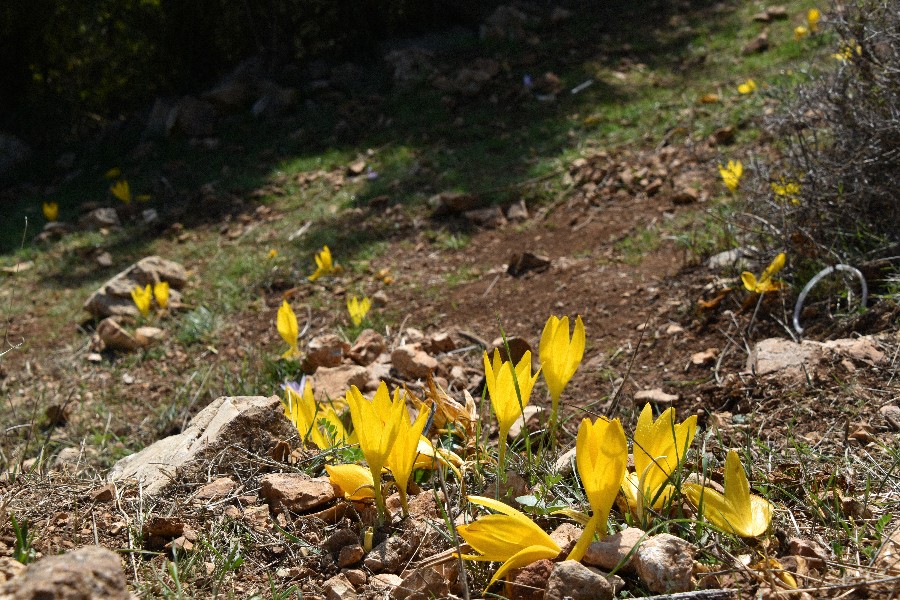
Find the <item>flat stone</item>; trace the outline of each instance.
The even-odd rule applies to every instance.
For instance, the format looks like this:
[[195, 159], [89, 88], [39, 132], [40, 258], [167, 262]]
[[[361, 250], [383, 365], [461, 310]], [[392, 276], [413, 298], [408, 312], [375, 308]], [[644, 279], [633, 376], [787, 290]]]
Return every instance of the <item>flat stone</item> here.
[[308, 373], [313, 373], [320, 367], [331, 368], [341, 365], [345, 354], [349, 353], [350, 349], [349, 345], [338, 336], [334, 334], [327, 334], [313, 338], [309, 343], [307, 353], [303, 362], [303, 370]]
[[670, 593], [686, 592], [692, 589], [691, 577], [693, 569], [694, 547], [683, 539], [664, 533], [646, 539], [639, 547], [635, 557], [635, 570], [648, 589], [659, 594]]
[[465, 211], [464, 216], [468, 221], [477, 226], [491, 229], [504, 226], [507, 222], [506, 218], [501, 208], [497, 206]]
[[393, 600], [428, 600], [434, 598], [447, 598], [449, 594], [449, 582], [445, 576], [433, 567], [418, 567], [402, 575], [401, 583], [392, 589], [390, 595]]
[[373, 576], [370, 583], [375, 589], [390, 590], [402, 584], [403, 580], [399, 575], [388, 573], [383, 573]]
[[231, 477], [220, 477], [200, 488], [193, 496], [193, 500], [198, 501], [206, 501], [217, 500], [225, 497], [232, 493], [237, 488], [238, 484]]
[[164, 281], [170, 284], [170, 306], [180, 304], [182, 295], [178, 291], [186, 285], [187, 273], [183, 266], [175, 262], [164, 259], [158, 256], [147, 256], [108, 280], [88, 297], [83, 306], [84, 310], [99, 318], [103, 318], [115, 315], [139, 317], [139, 312], [131, 297], [131, 291], [136, 287], [142, 287]]
[[356, 600], [358, 597], [353, 586], [344, 574], [340, 573], [324, 582], [323, 587], [325, 594], [326, 600]]
[[261, 494], [268, 502], [274, 515], [284, 511], [299, 513], [307, 512], [335, 499], [334, 488], [327, 477], [323, 477], [314, 479], [302, 473], [275, 473], [264, 476], [260, 481], [261, 487]]
[[508, 259], [507, 265], [507, 273], [514, 277], [519, 277], [530, 271], [538, 272], [542, 272], [548, 269], [551, 264], [549, 257], [526, 251], [513, 255]]
[[561, 549], [561, 555], [567, 556], [575, 545], [583, 532], [583, 529], [571, 523], [563, 523], [550, 533], [550, 537]]
[[147, 347], [160, 342], [164, 340], [166, 336], [166, 332], [158, 327], [146, 326], [135, 328], [134, 338], [140, 347]]
[[480, 202], [478, 197], [472, 194], [448, 192], [444, 192], [430, 197], [428, 203], [432, 210], [433, 216], [456, 215], [477, 208]]
[[398, 535], [390, 537], [374, 548], [366, 557], [364, 561], [365, 567], [374, 573], [388, 572], [396, 573], [416, 551], [421, 540], [421, 532], [411, 528]]
[[120, 222], [119, 217], [115, 209], [110, 207], [101, 207], [90, 211], [79, 219], [79, 226], [85, 229], [96, 230], [96, 229], [116, 227], [120, 226]]
[[45, 557], [29, 565], [20, 571], [18, 575], [0, 587], [0, 600], [129, 600], [131, 596], [127, 588], [126, 580], [119, 555], [105, 548], [97, 546], [86, 546], [65, 554]]
[[544, 412], [544, 408], [540, 406], [530, 404], [524, 407], [522, 414], [511, 426], [508, 435], [508, 440], [514, 440], [525, 428], [530, 433], [534, 433], [540, 430], [541, 426], [542, 416]]
[[446, 353], [456, 349], [456, 344], [451, 336], [448, 332], [441, 332], [431, 335], [428, 341], [428, 349], [431, 354], [435, 354]]
[[808, 369], [821, 361], [823, 355], [820, 343], [806, 340], [800, 343], [781, 338], [769, 338], [756, 343], [748, 357], [746, 369], [758, 376], [763, 376], [775, 373], [786, 376], [802, 376], [805, 372], [804, 366]]
[[889, 427], [895, 431], [900, 431], [900, 406], [894, 405], [885, 405], [880, 408], [879, 412]]
[[96, 332], [105, 349], [116, 350], [132, 351], [141, 347], [138, 341], [128, 332], [112, 317], [107, 317], [98, 324]]
[[556, 564], [547, 582], [546, 600], [561, 600], [565, 599], [578, 600], [611, 600], [613, 596], [613, 587], [604, 575], [598, 571], [573, 560], [566, 560]]
[[319, 368], [312, 376], [312, 384], [316, 399], [321, 402], [326, 402], [330, 399], [343, 398], [353, 384], [362, 390], [368, 380], [367, 368], [357, 365], [344, 364], [333, 368]]
[[763, 31], [755, 38], [745, 45], [742, 50], [742, 54], [747, 55], [764, 52], [769, 49], [769, 40], [767, 31]]
[[664, 392], [661, 388], [657, 388], [653, 389], [639, 391], [635, 393], [634, 397], [635, 403], [642, 403], [649, 402], [657, 404], [671, 404], [675, 402], [679, 399], [678, 395], [669, 394]]
[[634, 554], [626, 558], [645, 535], [644, 531], [638, 528], [630, 527], [622, 531], [591, 543], [586, 551], [583, 561], [586, 564], [598, 567], [605, 570], [611, 570], [624, 562], [621, 569], [624, 573], [634, 572]]
[[[235, 458], [246, 452], [256, 453], [264, 456], [277, 439], [287, 439], [296, 434], [296, 428], [285, 416], [282, 402], [280, 397], [240, 396], [236, 397], [220, 397], [198, 413], [188, 424], [182, 433], [164, 438], [136, 453], [119, 460], [110, 471], [107, 479], [112, 482], [135, 480], [142, 482], [144, 496], [157, 496], [180, 472], [203, 463], [203, 459], [224, 452], [227, 459], [229, 448], [241, 448], [241, 454], [233, 450]], [[229, 465], [228, 459], [218, 464]]]
[[22, 563], [10, 556], [4, 556], [0, 558], [0, 584], [3, 584], [17, 576], [27, 567]]
[[408, 344], [398, 347], [391, 355], [391, 361], [394, 367], [403, 378], [408, 379], [424, 379], [436, 370], [438, 366], [437, 360], [422, 350], [420, 344]]

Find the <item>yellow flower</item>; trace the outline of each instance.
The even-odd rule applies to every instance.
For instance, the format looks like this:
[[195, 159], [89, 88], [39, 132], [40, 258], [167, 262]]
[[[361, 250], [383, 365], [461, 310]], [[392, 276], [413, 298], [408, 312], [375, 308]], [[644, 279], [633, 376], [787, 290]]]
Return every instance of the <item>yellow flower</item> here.
[[364, 297], [361, 301], [355, 296], [347, 300], [347, 307], [352, 322], [354, 326], [359, 326], [362, 322], [371, 307], [371, 301], [368, 297]]
[[576, 442], [576, 465], [592, 511], [592, 515], [576, 545], [568, 556], [568, 560], [581, 560], [598, 530], [605, 528], [609, 513], [624, 479], [628, 455], [627, 441], [621, 424], [618, 419], [611, 421], [600, 417], [593, 423], [585, 417], [580, 424]]
[[435, 449], [431, 442], [426, 437], [422, 436], [419, 440], [417, 448], [417, 455], [413, 466], [413, 470], [424, 469], [429, 470], [433, 470], [437, 468], [437, 462], [448, 467], [456, 474], [457, 478], [461, 479], [462, 477], [458, 467], [464, 463], [463, 459], [452, 451], [441, 448]]
[[310, 281], [314, 281], [324, 275], [329, 275], [335, 272], [335, 268], [333, 264], [332, 257], [329, 247], [325, 245], [320, 252], [315, 255], [315, 260], [317, 267], [315, 272], [307, 278]]
[[662, 413], [654, 422], [649, 402], [640, 414], [635, 431], [633, 452], [635, 472], [628, 475], [623, 491], [627, 502], [636, 511], [638, 518], [642, 518], [645, 507], [661, 508], [671, 495], [674, 489], [669, 480], [683, 460], [687, 450], [693, 440], [696, 430], [697, 416], [693, 415], [679, 424], [675, 424], [675, 409], [671, 407]]
[[770, 264], [763, 272], [758, 281], [752, 273], [746, 271], [742, 273], [741, 278], [744, 285], [747, 290], [755, 293], [762, 294], [782, 289], [784, 285], [782, 281], [772, 279], [772, 276], [781, 270], [785, 266], [786, 256], [784, 253], [779, 253]]
[[269, 259], [273, 259], [278, 256], [278, 251], [275, 249], [270, 249], [267, 255]]
[[801, 204], [798, 197], [801, 189], [799, 183], [794, 181], [786, 181], [782, 176], [780, 183], [772, 182], [770, 184], [774, 194], [781, 199], [795, 205]]
[[797, 26], [794, 30], [794, 37], [796, 41], [800, 41], [809, 34], [808, 28], [804, 26]]
[[747, 79], [744, 83], [740, 84], [737, 89], [738, 89], [739, 93], [744, 95], [753, 93], [757, 88], [754, 79]]
[[734, 450], [729, 450], [726, 460], [724, 479], [724, 495], [710, 488], [697, 484], [686, 484], [681, 488], [685, 494], [698, 508], [704, 518], [723, 531], [732, 532], [742, 537], [758, 537], [768, 530], [772, 518], [773, 506], [767, 500], [749, 493], [749, 483], [738, 455]]
[[422, 433], [429, 416], [428, 411], [420, 410], [415, 421], [411, 423], [405, 405], [405, 400], [396, 399], [404, 404], [403, 410], [404, 416], [400, 420], [397, 436], [392, 448], [386, 464], [392, 475], [396, 484], [400, 497], [403, 514], [408, 515], [407, 488], [409, 479], [414, 469], [418, 452], [418, 448]]
[[852, 60], [855, 51], [856, 55], [861, 55], [862, 49], [860, 45], [854, 42], [849, 42], [842, 46], [838, 53], [831, 55], [836, 59], [842, 62], [848, 62]]
[[302, 394], [298, 394], [292, 387], [285, 387], [286, 399], [285, 414], [296, 427], [304, 442], [309, 439], [320, 449], [326, 449], [331, 447], [317, 424], [318, 406], [314, 398], [312, 385], [307, 381]]
[[109, 180], [117, 179], [122, 175], [121, 169], [117, 167], [113, 167], [105, 173], [104, 177]]
[[819, 28], [819, 23], [821, 18], [821, 14], [818, 8], [810, 8], [807, 13], [807, 22], [810, 33], [817, 33]]
[[150, 284], [147, 284], [145, 288], [138, 286], [131, 291], [131, 296], [141, 315], [145, 317], [149, 315], [153, 293]]
[[541, 336], [539, 347], [539, 353], [541, 368], [551, 396], [552, 403], [551, 422], [555, 424], [558, 408], [558, 402], [562, 392], [578, 368], [583, 357], [585, 346], [585, 330], [580, 315], [576, 317], [571, 340], [569, 336], [569, 321], [567, 315], [560, 319], [555, 316], [551, 316], [546, 323]]
[[296, 358], [301, 356], [298, 346], [298, 341], [299, 331], [296, 316], [288, 302], [284, 300], [277, 314], [276, 327], [283, 340], [289, 345], [289, 349], [282, 355], [285, 358]]
[[358, 501], [375, 498], [374, 484], [370, 470], [358, 464], [343, 464], [339, 465], [325, 465], [331, 484], [340, 488], [346, 499]]
[[56, 221], [58, 219], [59, 209], [57, 202], [46, 202], [42, 204], [42, 208], [43, 214], [46, 220], [50, 222]]
[[482, 516], [470, 524], [457, 526], [457, 532], [479, 555], [461, 555], [464, 560], [503, 562], [489, 583], [488, 588], [510, 570], [526, 566], [538, 560], [555, 558], [561, 550], [548, 534], [521, 512], [494, 499], [478, 496], [467, 496], [469, 501], [501, 513]]
[[125, 180], [118, 180], [111, 186], [110, 190], [113, 195], [114, 196], [126, 204], [130, 204], [132, 198], [129, 183]]
[[168, 281], [154, 283], [153, 294], [157, 304], [160, 308], [164, 309], [168, 308], [170, 288]]
[[733, 161], [729, 160], [727, 166], [719, 165], [719, 171], [725, 185], [732, 193], [736, 191], [743, 173], [743, 167], [741, 161]]
[[409, 419], [405, 402], [395, 397], [395, 403], [391, 401], [386, 385], [382, 381], [372, 401], [365, 399], [356, 386], [352, 386], [346, 396], [355, 433], [372, 475], [374, 483], [374, 496], [380, 521], [384, 520], [385, 508], [381, 485], [381, 471], [387, 463], [401, 426], [400, 419]]
[[[501, 361], [499, 350], [494, 351], [493, 361], [489, 360], [487, 352], [484, 353], [484, 360], [486, 383], [491, 403], [498, 421], [499, 437], [499, 462], [503, 466], [505, 457], [508, 432], [515, 421], [521, 417], [523, 408], [528, 404], [533, 386], [538, 376], [540, 369], [532, 377], [531, 372], [531, 351], [526, 351], [519, 363], [515, 367], [515, 375], [512, 363]], [[521, 397], [517, 394], [516, 385], [517, 383]]]

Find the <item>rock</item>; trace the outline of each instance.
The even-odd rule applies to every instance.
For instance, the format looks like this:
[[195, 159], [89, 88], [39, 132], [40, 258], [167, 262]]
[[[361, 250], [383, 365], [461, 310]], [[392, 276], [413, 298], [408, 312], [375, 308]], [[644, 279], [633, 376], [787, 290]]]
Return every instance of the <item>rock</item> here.
[[344, 547], [340, 550], [337, 563], [339, 567], [343, 568], [357, 563], [362, 559], [365, 554], [365, 552], [362, 546], [358, 544], [350, 545]]
[[353, 529], [347, 528], [341, 528], [332, 534], [322, 542], [322, 548], [332, 554], [338, 554], [342, 548], [352, 545], [360, 545], [360, 537]]
[[367, 381], [361, 390], [368, 392], [376, 391], [382, 382], [390, 378], [391, 364], [387, 362], [382, 362], [378, 361], [371, 364], [366, 367], [367, 375]]
[[403, 575], [402, 582], [391, 591], [391, 598], [395, 600], [429, 600], [433, 598], [447, 598], [449, 594], [449, 582], [445, 576], [432, 567], [418, 567]]
[[506, 212], [506, 217], [509, 222], [517, 222], [526, 221], [529, 217], [529, 213], [524, 199], [509, 206]]
[[480, 29], [480, 35], [481, 39], [490, 38], [496, 38], [511, 41], [518, 41], [524, 39], [527, 35], [526, 27], [530, 25], [532, 21], [524, 12], [511, 5], [499, 5], [485, 20]]
[[335, 499], [334, 489], [327, 477], [323, 477], [314, 479], [302, 473], [275, 473], [264, 476], [260, 481], [261, 487], [261, 494], [268, 502], [273, 514], [289, 511], [295, 513], [303, 513], [329, 502]]
[[251, 114], [255, 117], [273, 118], [283, 114], [297, 103], [299, 95], [296, 89], [282, 87], [270, 81], [266, 81], [262, 86], [261, 94], [251, 108]]
[[[520, 362], [526, 352], [531, 352], [533, 361], [536, 357], [528, 341], [520, 337], [507, 337], [505, 344], [503, 338], [498, 338], [493, 341], [487, 352], [492, 361], [495, 349], [499, 351], [501, 360], [506, 361], [511, 361], [517, 364]], [[507, 345], [509, 348], [509, 353], [507, 353]]]
[[693, 569], [694, 547], [684, 540], [673, 535], [664, 533], [646, 539], [640, 546], [634, 558], [635, 570], [648, 589], [659, 594], [685, 592], [692, 589], [691, 577]]
[[421, 349], [421, 344], [408, 344], [398, 347], [391, 355], [391, 361], [394, 367], [403, 379], [424, 379], [438, 368], [438, 362], [432, 357]]
[[551, 263], [550, 259], [546, 256], [534, 254], [530, 252], [524, 252], [511, 256], [508, 260], [507, 273], [515, 277], [519, 277], [530, 271], [538, 272], [542, 272], [546, 270], [550, 267]]
[[506, 584], [506, 596], [511, 600], [544, 600], [549, 578], [554, 569], [553, 563], [546, 559], [541, 559], [511, 573]]
[[750, 268], [756, 263], [752, 260], [755, 255], [754, 250], [746, 248], [736, 248], [715, 254], [708, 259], [706, 265], [709, 269], [716, 270], [741, 270]]
[[770, 338], [756, 343], [748, 357], [746, 369], [758, 376], [762, 376], [774, 373], [790, 377], [795, 376], [805, 377], [805, 368], [809, 368], [820, 361], [823, 355], [820, 343], [804, 340], [801, 344], [782, 338]]
[[765, 11], [770, 18], [774, 20], [781, 20], [788, 19], [789, 15], [786, 7], [782, 5], [775, 5], [766, 8]]
[[889, 427], [895, 431], [900, 431], [900, 406], [894, 405], [885, 405], [880, 408], [879, 412]]
[[431, 208], [433, 216], [437, 217], [451, 215], [456, 215], [478, 208], [480, 201], [478, 197], [471, 194], [448, 192], [444, 192], [430, 197], [428, 203]]
[[77, 470], [82, 454], [80, 448], [76, 447], [65, 447], [56, 456], [53, 461], [53, 468], [62, 471], [68, 471], [72, 472]]
[[810, 568], [817, 569], [823, 571], [829, 558], [828, 553], [816, 541], [800, 538], [792, 538], [788, 540], [788, 549], [791, 554], [805, 558]]
[[735, 128], [731, 126], [717, 129], [709, 136], [709, 142], [711, 146], [726, 145], [731, 144], [735, 138]]
[[706, 350], [692, 354], [691, 358], [691, 362], [693, 365], [700, 366], [715, 362], [718, 355], [718, 349], [714, 348], [708, 348]]
[[890, 576], [896, 576], [900, 575], [900, 529], [895, 529], [891, 535], [884, 541], [878, 553], [875, 558], [873, 565], [877, 572]]
[[98, 324], [96, 332], [105, 349], [131, 351], [141, 348], [141, 344], [116, 321], [114, 317], [107, 317]]
[[116, 495], [116, 490], [114, 484], [107, 484], [95, 489], [90, 492], [89, 497], [95, 502], [109, 502], [115, 499]]
[[107, 268], [112, 266], [113, 262], [112, 255], [108, 252], [103, 252], [98, 255], [95, 258], [96, 263], [103, 268]]
[[383, 336], [379, 333], [372, 329], [364, 329], [358, 336], [348, 354], [351, 359], [359, 365], [366, 366], [374, 362], [386, 349], [386, 344]]
[[634, 553], [625, 560], [646, 534], [639, 528], [629, 527], [622, 531], [593, 542], [589, 546], [583, 559], [584, 564], [595, 566], [608, 571], [614, 569], [624, 561], [621, 570], [626, 573], [633, 572], [635, 559]]
[[604, 575], [598, 571], [573, 560], [566, 560], [555, 565], [547, 584], [546, 600], [562, 600], [567, 597], [576, 600], [611, 600], [613, 596], [613, 587]]
[[674, 205], [681, 205], [692, 204], [698, 201], [700, 196], [699, 192], [692, 188], [683, 188], [674, 193], [671, 198]]
[[477, 208], [473, 210], [468, 210], [462, 214], [467, 220], [474, 225], [488, 229], [495, 229], [506, 225], [506, 218], [499, 206], [492, 206], [485, 208]]
[[0, 600], [129, 600], [131, 596], [127, 588], [126, 581], [119, 555], [105, 548], [97, 546], [86, 546], [65, 554], [45, 557], [21, 570], [20, 574], [0, 587]]
[[391, 536], [374, 548], [366, 557], [364, 561], [365, 567], [374, 573], [388, 572], [395, 573], [400, 569], [415, 552], [421, 540], [421, 533], [410, 527], [399, 535]]
[[325, 581], [323, 585], [326, 600], [357, 600], [357, 595], [354, 588], [345, 575], [341, 573]]
[[755, 38], [745, 45], [742, 50], [742, 54], [747, 55], [766, 51], [769, 48], [768, 31], [763, 31]]
[[399, 575], [388, 573], [383, 573], [374, 576], [371, 580], [372, 588], [384, 590], [390, 590], [402, 584], [403, 580]]
[[666, 393], [660, 388], [656, 388], [649, 390], [643, 390], [635, 393], [634, 400], [637, 403], [642, 403], [649, 402], [659, 404], [671, 404], [678, 400], [680, 396]]
[[835, 353], [840, 356], [844, 356], [861, 363], [871, 366], [879, 365], [885, 361], [885, 355], [878, 347], [872, 337], [868, 336], [858, 338], [831, 340], [822, 343], [822, 348], [827, 352]]
[[347, 578], [354, 587], [357, 587], [365, 585], [367, 581], [367, 576], [365, 572], [361, 570], [357, 569], [342, 569], [342, 572]]
[[327, 335], [318, 336], [310, 340], [306, 356], [303, 362], [303, 370], [308, 373], [313, 373], [319, 367], [331, 368], [339, 366], [342, 362], [344, 355], [350, 352], [350, 346], [338, 336], [334, 334], [325, 334]]
[[555, 465], [557, 472], [564, 476], [567, 476], [573, 473], [575, 457], [576, 455], [576, 448], [573, 447], [562, 454], [557, 458]]
[[563, 523], [556, 528], [550, 535], [551, 539], [561, 548], [561, 555], [566, 556], [570, 553], [572, 549], [583, 532], [582, 528], [570, 523]]
[[142, 347], [148, 347], [164, 340], [166, 336], [166, 332], [160, 328], [149, 326], [136, 327], [134, 338], [138, 345]]
[[101, 207], [90, 211], [79, 219], [79, 226], [84, 229], [93, 230], [104, 228], [118, 227], [121, 225], [117, 211], [113, 208], [109, 207]]
[[752, 20], [756, 22], [768, 23], [772, 20], [771, 16], [766, 12], [762, 12], [756, 13], [752, 16]]
[[343, 397], [353, 384], [361, 389], [365, 386], [368, 380], [367, 368], [357, 365], [344, 364], [333, 368], [319, 368], [312, 376], [312, 384], [316, 399], [322, 402], [326, 402], [330, 399]]
[[[219, 465], [228, 465], [230, 455], [236, 460], [247, 452], [265, 455], [277, 439], [288, 439], [296, 434], [296, 428], [285, 416], [280, 397], [240, 396], [236, 397], [221, 397], [211, 403], [192, 419], [182, 433], [162, 439], [136, 453], [119, 460], [113, 467], [108, 476], [109, 481], [137, 480], [142, 482], [144, 496], [156, 496], [176, 477], [178, 472], [198, 468], [205, 474], [202, 462], [205, 458], [218, 455]], [[241, 448], [240, 454], [235, 450], [230, 448]], [[181, 484], [190, 478], [181, 478]], [[192, 472], [186, 475], [199, 476]]]
[[220, 477], [200, 488], [191, 498], [195, 501], [214, 501], [225, 497], [232, 493], [237, 488], [238, 484], [234, 480], [229, 477]]
[[215, 132], [215, 127], [218, 116], [214, 106], [210, 103], [191, 96], [186, 96], [179, 100], [173, 111], [167, 115], [167, 124], [172, 123], [167, 128], [167, 133], [179, 132], [190, 138], [200, 138], [213, 136]]
[[10, 175], [30, 158], [32, 154], [31, 148], [18, 138], [10, 134], [0, 132], [0, 179], [4, 179]]
[[384, 57], [385, 62], [391, 66], [393, 73], [393, 82], [402, 89], [409, 89], [418, 83], [426, 81], [435, 71], [433, 64], [434, 54], [425, 48], [412, 47], [394, 50], [388, 53]]
[[437, 354], [446, 353], [456, 349], [456, 344], [450, 334], [446, 332], [440, 332], [432, 335], [428, 341], [428, 349], [431, 354]]
[[530, 434], [539, 431], [541, 427], [541, 417], [545, 408], [531, 404], [524, 407], [522, 415], [511, 426], [508, 435], [510, 441], [516, 438], [522, 432], [523, 428], [527, 428], [527, 430]]
[[3, 584], [20, 574], [27, 566], [10, 556], [0, 557], [0, 584]]
[[187, 281], [187, 273], [182, 265], [156, 256], [147, 256], [110, 279], [88, 297], [83, 307], [86, 311], [99, 318], [117, 315], [138, 317], [139, 313], [131, 297], [131, 292], [134, 288], [165, 281], [170, 284], [170, 306], [181, 303], [181, 296], [178, 290], [184, 287]]

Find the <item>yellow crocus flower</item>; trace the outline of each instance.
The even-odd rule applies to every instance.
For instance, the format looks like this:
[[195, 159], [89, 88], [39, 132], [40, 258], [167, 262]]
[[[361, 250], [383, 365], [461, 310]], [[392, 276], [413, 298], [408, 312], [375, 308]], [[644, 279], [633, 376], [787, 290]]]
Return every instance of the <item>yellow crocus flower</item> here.
[[143, 317], [147, 317], [150, 311], [151, 301], [153, 297], [153, 293], [150, 284], [147, 284], [144, 289], [137, 285], [130, 293], [134, 303]]
[[744, 285], [747, 290], [758, 294], [763, 294], [781, 289], [785, 286], [782, 281], [772, 279], [772, 276], [781, 270], [784, 266], [786, 261], [786, 257], [785, 253], [779, 253], [765, 269], [758, 280], [753, 274], [747, 271], [742, 273], [741, 278]]
[[371, 301], [367, 296], [360, 300], [355, 296], [353, 297], [347, 300], [347, 307], [352, 322], [354, 326], [359, 326], [362, 322], [371, 307]]
[[[484, 353], [484, 360], [486, 384], [491, 403], [498, 421], [499, 437], [499, 464], [504, 466], [508, 432], [515, 421], [521, 417], [523, 409], [529, 402], [533, 386], [539, 374], [540, 368], [532, 377], [531, 372], [531, 351], [526, 351], [513, 372], [513, 366], [511, 362], [502, 361], [498, 350], [494, 350], [493, 361], [489, 360], [487, 352]], [[521, 398], [516, 391], [516, 382], [521, 394]]]
[[611, 508], [622, 485], [626, 470], [628, 455], [627, 441], [621, 423], [618, 419], [610, 421], [604, 418], [599, 418], [593, 423], [585, 417], [580, 424], [576, 442], [576, 465], [591, 508], [592, 514], [581, 536], [567, 559], [581, 561], [595, 533], [605, 527]]
[[795, 40], [800, 41], [809, 34], [808, 28], [804, 26], [796, 26], [793, 32]]
[[306, 381], [302, 394], [298, 394], [292, 387], [285, 387], [286, 395], [285, 415], [296, 427], [304, 442], [308, 439], [314, 443], [319, 449], [328, 449], [330, 445], [316, 423], [320, 411], [313, 394], [313, 390], [310, 382]]
[[153, 294], [157, 304], [161, 309], [165, 309], [168, 307], [170, 291], [170, 284], [166, 281], [154, 283]]
[[773, 510], [772, 504], [766, 500], [749, 492], [749, 482], [738, 455], [733, 449], [727, 453], [724, 477], [724, 495], [710, 488], [697, 484], [684, 484], [681, 491], [698, 507], [702, 516], [711, 523], [722, 530], [743, 537], [758, 537], [767, 531], [771, 521]]
[[755, 81], [752, 79], [747, 79], [744, 83], [740, 84], [737, 89], [739, 93], [745, 95], [753, 93], [757, 88]]
[[499, 562], [503, 563], [489, 582], [488, 588], [510, 570], [526, 566], [538, 560], [555, 558], [562, 551], [547, 533], [521, 512], [501, 502], [490, 498], [478, 496], [467, 496], [469, 502], [486, 507], [499, 513], [481, 516], [471, 524], [457, 526], [457, 532], [478, 555], [460, 555], [465, 560]]
[[798, 197], [801, 190], [800, 183], [793, 181], [787, 181], [782, 177], [779, 183], [771, 182], [771, 188], [776, 197], [789, 202], [795, 205], [799, 205], [800, 202]]
[[409, 416], [405, 406], [405, 400], [399, 399], [394, 401], [404, 402], [403, 408], [404, 416], [400, 420], [397, 436], [392, 448], [386, 464], [392, 475], [396, 484], [399, 495], [404, 516], [408, 515], [407, 488], [409, 479], [414, 469], [418, 452], [419, 443], [425, 425], [429, 416], [428, 411], [420, 410], [418, 415], [414, 422], [410, 423]]
[[326, 465], [325, 467], [332, 485], [339, 487], [344, 494], [345, 499], [359, 501], [375, 498], [374, 485], [371, 470], [357, 464], [342, 464], [340, 465]]
[[355, 433], [372, 475], [374, 486], [374, 495], [379, 521], [383, 522], [385, 515], [385, 507], [381, 484], [381, 472], [387, 463], [401, 427], [401, 419], [409, 419], [404, 401], [391, 402], [386, 385], [382, 381], [372, 401], [365, 399], [356, 386], [352, 386], [346, 396]]
[[335, 272], [335, 267], [332, 260], [332, 256], [329, 248], [326, 244], [320, 252], [316, 253], [315, 257], [315, 262], [317, 266], [316, 271], [308, 277], [308, 281], [315, 281], [319, 278], [325, 275], [329, 275]]
[[719, 165], [719, 171], [725, 185], [732, 193], [736, 191], [743, 173], [743, 167], [741, 161], [735, 161], [729, 160], [726, 166]]
[[562, 392], [578, 368], [583, 357], [585, 348], [585, 330], [580, 315], [576, 317], [573, 332], [570, 340], [569, 333], [569, 320], [566, 315], [561, 319], [555, 316], [551, 316], [546, 323], [541, 336], [539, 347], [539, 354], [542, 372], [550, 393], [552, 402], [551, 417], [551, 423], [555, 423], [558, 409], [558, 402]]
[[278, 311], [276, 324], [277, 330], [285, 342], [289, 345], [289, 349], [282, 355], [285, 358], [297, 358], [301, 356], [298, 346], [298, 341], [299, 331], [296, 316], [288, 302], [285, 299]]
[[129, 183], [125, 180], [118, 180], [111, 186], [110, 190], [113, 195], [124, 203], [126, 204], [130, 204], [132, 198]]
[[42, 204], [42, 209], [43, 215], [48, 222], [52, 222], [58, 220], [59, 208], [57, 202], [46, 202]]
[[819, 9], [815, 8], [810, 8], [807, 13], [807, 23], [810, 33], [817, 33], [819, 29], [819, 23], [821, 19], [821, 14]]
[[645, 507], [661, 508], [675, 489], [669, 482], [670, 478], [682, 462], [696, 432], [697, 416], [693, 415], [681, 423], [675, 424], [675, 409], [670, 407], [654, 420], [649, 402], [643, 409], [639, 417], [633, 438], [634, 444], [633, 452], [635, 472], [628, 475], [623, 491], [627, 502], [636, 512], [639, 519], [643, 517]]

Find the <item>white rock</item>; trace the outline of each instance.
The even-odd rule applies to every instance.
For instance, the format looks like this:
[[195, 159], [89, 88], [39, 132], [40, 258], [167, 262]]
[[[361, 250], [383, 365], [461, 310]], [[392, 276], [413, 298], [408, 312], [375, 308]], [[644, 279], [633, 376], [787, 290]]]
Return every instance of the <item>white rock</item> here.
[[675, 536], [663, 533], [646, 539], [639, 547], [635, 557], [635, 570], [648, 589], [659, 594], [685, 592], [692, 589], [691, 577], [693, 569], [694, 547], [684, 540]]

